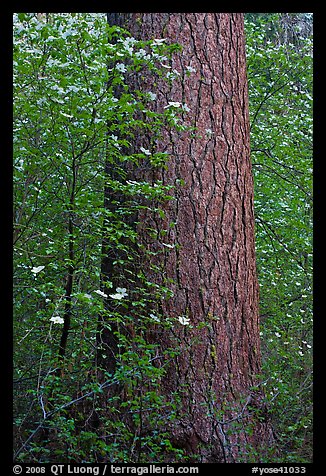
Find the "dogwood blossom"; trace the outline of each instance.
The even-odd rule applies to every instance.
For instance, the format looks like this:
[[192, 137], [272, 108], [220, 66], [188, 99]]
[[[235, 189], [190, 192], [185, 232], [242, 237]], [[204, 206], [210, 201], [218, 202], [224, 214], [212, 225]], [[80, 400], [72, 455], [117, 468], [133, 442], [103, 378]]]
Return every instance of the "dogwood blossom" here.
[[172, 107], [180, 107], [183, 105], [179, 102], [172, 102], [170, 101], [165, 107], [164, 105], [164, 109], [166, 109]]
[[123, 295], [123, 297], [127, 296], [129, 294], [126, 292], [126, 288], [122, 288], [118, 287], [117, 289], [116, 287], [116, 292]]
[[160, 319], [155, 315], [151, 313], [149, 316], [155, 321], [158, 322], [160, 322]]
[[100, 290], [95, 290], [94, 292], [101, 296], [105, 298], [108, 297], [107, 294], [106, 294]]
[[124, 73], [124, 72], [128, 71], [127, 70], [124, 64], [122, 63], [118, 63], [116, 66], [116, 70], [117, 70]]
[[142, 147], [140, 147], [140, 151], [144, 153], [145, 155], [149, 156], [151, 155], [150, 151]]
[[62, 324], [64, 323], [64, 319], [59, 316], [53, 316], [50, 318], [50, 322], [51, 321], [55, 324]]
[[175, 246], [170, 244], [164, 243], [162, 243], [162, 245], [168, 248], [173, 249], [174, 247]]
[[124, 298], [124, 297], [128, 295], [127, 291], [126, 293], [126, 288], [122, 288], [118, 287], [117, 289], [116, 287], [116, 294], [110, 294], [109, 296], [113, 299], [120, 300]]
[[190, 319], [185, 316], [179, 316], [178, 318], [179, 322], [183, 325], [189, 325], [190, 323]]
[[152, 42], [153, 45], [159, 45], [163, 44], [166, 40], [165, 38], [161, 39], [154, 39]]
[[36, 274], [43, 270], [46, 267], [44, 266], [40, 266], [36, 267], [33, 267], [31, 270], [32, 273]]

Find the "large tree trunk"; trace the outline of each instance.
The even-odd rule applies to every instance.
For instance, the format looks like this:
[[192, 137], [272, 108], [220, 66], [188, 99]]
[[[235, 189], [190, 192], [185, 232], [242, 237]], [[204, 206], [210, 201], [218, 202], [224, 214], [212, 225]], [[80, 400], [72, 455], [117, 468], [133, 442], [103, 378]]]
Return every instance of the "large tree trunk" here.
[[[242, 14], [210, 13], [117, 13], [108, 15], [109, 23], [126, 26], [136, 39], [167, 38], [168, 42], [179, 42], [183, 51], [174, 56], [170, 71], [177, 70], [179, 79], [171, 86], [161, 81], [153, 87], [149, 78], [143, 79], [143, 87], [156, 92], [158, 110], [163, 110], [169, 101], [185, 103], [191, 111], [184, 115], [186, 124], [195, 127], [195, 131], [165, 133], [157, 145], [157, 150], [168, 152], [170, 156], [168, 167], [159, 178], [166, 184], [176, 185], [173, 200], [165, 204], [165, 219], [154, 218], [147, 211], [141, 218], [143, 223], [157, 229], [159, 238], [161, 228], [167, 229], [167, 234], [153, 244], [143, 231], [143, 241], [154, 249], [164, 249], [164, 243], [175, 247], [164, 254], [161, 263], [156, 256], [157, 265], [162, 265], [162, 274], [148, 271], [150, 279], [160, 283], [172, 279], [173, 297], [161, 303], [163, 316], [175, 319], [174, 337], [178, 340], [181, 352], [172, 363], [167, 364], [167, 373], [161, 390], [168, 397], [178, 389], [182, 397], [179, 416], [173, 427], [169, 429], [174, 446], [184, 449], [189, 456], [198, 454], [202, 462], [236, 462], [247, 459], [248, 445], [261, 452], [269, 433], [268, 423], [263, 418], [262, 394], [257, 386], [260, 367], [258, 292], [255, 257], [253, 195], [253, 183], [250, 159], [248, 103], [243, 18]], [[159, 333], [159, 346], [163, 349], [172, 345], [171, 332]], [[140, 137], [138, 141], [146, 146], [150, 138]], [[190, 319], [190, 325], [183, 325], [180, 321]], [[181, 186], [176, 184], [181, 179], [185, 183]], [[260, 411], [259, 419], [254, 409]]]

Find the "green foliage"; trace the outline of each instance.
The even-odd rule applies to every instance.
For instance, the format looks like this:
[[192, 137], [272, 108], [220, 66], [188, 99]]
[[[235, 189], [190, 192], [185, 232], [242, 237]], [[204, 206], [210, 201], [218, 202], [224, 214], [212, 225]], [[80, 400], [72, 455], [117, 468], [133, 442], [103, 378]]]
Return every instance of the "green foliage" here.
[[[160, 113], [154, 112], [155, 92], [128, 88], [128, 80], [135, 72], [151, 76], [153, 87], [158, 76], [172, 83], [175, 79], [164, 66], [179, 47], [155, 39], [149, 42], [137, 41], [125, 30], [107, 25], [104, 14], [40, 14], [19, 13], [14, 16], [14, 274], [15, 449], [17, 462], [98, 462], [109, 458], [111, 462], [186, 461], [183, 451], [173, 447], [165, 428], [176, 420], [181, 395], [189, 388], [178, 389], [168, 402], [160, 395], [160, 385], [167, 369], [160, 362], [167, 362], [181, 352], [188, 356], [198, 339], [189, 339], [185, 330], [183, 338], [158, 356], [155, 340], [160, 338], [162, 330], [188, 324], [186, 315], [169, 321], [160, 312], [159, 301], [171, 295], [168, 282], [162, 287], [150, 281], [138, 259], [139, 252], [145, 253], [134, 218], [139, 211], [151, 211], [163, 219], [162, 202], [170, 199], [171, 190], [158, 180], [136, 180], [132, 173], [137, 167], [152, 171], [165, 169], [168, 157], [154, 148], [163, 127], [183, 128], [181, 117], [188, 107], [172, 102]], [[273, 424], [282, 462], [311, 462], [312, 310], [312, 251], [311, 144], [312, 138], [311, 41], [301, 24], [295, 35], [285, 35], [281, 14], [249, 14], [246, 22], [252, 158], [254, 164], [257, 262], [261, 292], [261, 328], [264, 374], [261, 382], [266, 394], [266, 405]], [[243, 435], [244, 444], [239, 454], [239, 462], [275, 462], [275, 454], [258, 455], [249, 443], [254, 423], [265, 417], [250, 405], [246, 395], [238, 408], [218, 407], [212, 394], [207, 400], [207, 412], [224, 437], [226, 452], [235, 433]], [[117, 345], [116, 363], [113, 367], [104, 340], [104, 334], [113, 336]], [[136, 147], [138, 131], [151, 131], [151, 139], [146, 149]], [[111, 259], [112, 275], [106, 275], [101, 268], [106, 255]], [[65, 327], [68, 328], [67, 342], [60, 357], [60, 347]], [[165, 244], [157, 253], [168, 253], [169, 244]], [[214, 360], [217, 353], [212, 345], [211, 355]], [[211, 323], [201, 324], [210, 332]]]
[[259, 273], [262, 348], [265, 379], [264, 385], [275, 431], [280, 447], [280, 462], [311, 462], [312, 426], [312, 268], [312, 47], [311, 36], [303, 37], [301, 22], [297, 22], [296, 41], [281, 34], [283, 14], [260, 14], [248, 16], [246, 24], [247, 42], [247, 58], [251, 128], [251, 144], [255, 186], [256, 239], [257, 264]]
[[[111, 461], [140, 461], [145, 451], [158, 461], [166, 451], [174, 451], [162, 427], [175, 416], [175, 403], [164, 403], [156, 390], [165, 371], [156, 365], [156, 347], [146, 342], [146, 333], [157, 326], [158, 314], [153, 307], [160, 296], [170, 292], [148, 281], [140, 268], [134, 277], [130, 269], [137, 258], [138, 232], [130, 220], [138, 210], [160, 210], [159, 203], [169, 199], [169, 188], [158, 182], [128, 181], [128, 170], [137, 167], [163, 168], [168, 157], [154, 148], [162, 126], [178, 127], [178, 117], [183, 109], [174, 106], [165, 108], [162, 113], [153, 112], [155, 92], [128, 89], [126, 78], [136, 71], [156, 77], [166, 75], [165, 63], [178, 47], [165, 45], [161, 40], [138, 42], [123, 29], [108, 26], [104, 14], [48, 14], [44, 19], [41, 14], [23, 14], [14, 15], [14, 84], [15, 292], [15, 372], [16, 456], [19, 461], [39, 462], [58, 461], [99, 461], [109, 454]], [[109, 357], [101, 352], [100, 337], [105, 330], [114, 332], [119, 351], [115, 371], [111, 374], [98, 361]], [[122, 283], [114, 282], [117, 271], [108, 277], [101, 274], [104, 236], [106, 252], [116, 269], [125, 269]], [[140, 130], [151, 130], [152, 144], [136, 151], [132, 143]], [[123, 409], [127, 422], [114, 417]], [[107, 422], [108, 407], [113, 418]], [[108, 189], [112, 201], [106, 203]], [[135, 339], [127, 335], [134, 329]], [[126, 397], [121, 400], [118, 396], [122, 391]], [[62, 344], [66, 330], [68, 340]], [[120, 392], [110, 392], [118, 386]]]

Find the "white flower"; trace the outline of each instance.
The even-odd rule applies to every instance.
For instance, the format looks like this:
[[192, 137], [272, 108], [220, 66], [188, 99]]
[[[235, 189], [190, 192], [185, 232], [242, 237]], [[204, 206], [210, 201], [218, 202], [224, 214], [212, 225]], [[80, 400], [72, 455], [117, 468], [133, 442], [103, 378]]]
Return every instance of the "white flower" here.
[[307, 348], [311, 349], [312, 346], [308, 344], [306, 344]]
[[157, 96], [156, 94], [152, 92], [148, 92], [147, 94], [149, 97], [149, 99], [153, 101], [154, 100], [158, 97]]
[[166, 109], [172, 107], [180, 107], [183, 105], [179, 102], [169, 102], [168, 105], [167, 105], [163, 108]]
[[120, 294], [122, 294], [123, 297], [127, 296], [129, 294], [126, 292], [126, 288], [122, 288], [118, 287], [117, 289], [116, 287], [116, 292]]
[[176, 69], [171, 70], [173, 71], [167, 73], [167, 77], [175, 78], [181, 75], [180, 74]]
[[162, 245], [168, 248], [173, 249], [174, 247], [175, 246], [170, 244], [164, 243], [162, 243]]
[[302, 355], [303, 357], [304, 353], [300, 351], [298, 352], [301, 357]]
[[126, 183], [130, 185], [139, 185], [139, 182], [135, 181], [127, 180]]
[[124, 46], [129, 46], [129, 44], [133, 44], [132, 45], [136, 43], [137, 42], [135, 38], [133, 37], [129, 37], [125, 38], [125, 39], [121, 41]]
[[150, 151], [142, 147], [140, 147], [140, 151], [144, 153], [145, 155], [149, 156], [151, 155]]
[[131, 38], [126, 38], [122, 43], [126, 51], [130, 54], [134, 53], [133, 52], [133, 44], [134, 44], [136, 40], [134, 40], [133, 42]]
[[182, 109], [187, 112], [191, 111], [190, 110], [190, 108], [186, 105], [188, 104], [183, 104]]
[[190, 319], [185, 316], [179, 316], [178, 318], [179, 322], [183, 325], [189, 325], [190, 323]]
[[94, 292], [101, 296], [105, 298], [108, 297], [107, 294], [106, 294], [100, 290], [95, 290]]
[[36, 267], [33, 267], [31, 270], [32, 273], [36, 274], [43, 270], [46, 267], [44, 266], [40, 266]]
[[196, 71], [196, 69], [192, 68], [194, 67], [189, 66], [186, 68], [187, 72], [192, 73], [192, 72], [195, 73]]
[[93, 297], [89, 294], [85, 293], [84, 296], [85, 297], [88, 299], [91, 299]]
[[206, 129], [205, 130], [206, 134], [208, 135], [212, 135], [213, 133], [212, 129], [208, 128]]
[[118, 288], [120, 287], [116, 288], [116, 294], [110, 294], [109, 296], [113, 299], [120, 300], [124, 298], [124, 297], [128, 295], [127, 291], [126, 293], [126, 288]]
[[281, 334], [277, 332], [275, 332], [275, 336], [279, 338], [280, 336], [281, 338]]
[[150, 316], [154, 321], [159, 322], [160, 322], [160, 320], [156, 315], [152, 314], [150, 314]]
[[123, 72], [123, 73], [127, 71], [127, 70], [124, 64], [122, 63], [118, 63], [116, 66], [116, 68], [118, 71]]
[[54, 316], [50, 318], [50, 322], [51, 321], [55, 324], [62, 324], [64, 323], [64, 319], [59, 316]]
[[163, 39], [154, 39], [152, 43], [154, 44], [152, 45], [159, 45], [163, 44], [166, 40], [165, 38]]
[[61, 114], [65, 117], [69, 118], [73, 118], [74, 116], [67, 114], [63, 112], [59, 111], [60, 113]]
[[146, 58], [147, 54], [146, 56], [146, 52], [145, 50], [141, 48], [142, 49], [138, 49], [140, 50], [136, 52], [135, 55], [138, 58]]
[[108, 295], [113, 299], [120, 300], [124, 297], [122, 295], [117, 293], [118, 294], [112, 294]]

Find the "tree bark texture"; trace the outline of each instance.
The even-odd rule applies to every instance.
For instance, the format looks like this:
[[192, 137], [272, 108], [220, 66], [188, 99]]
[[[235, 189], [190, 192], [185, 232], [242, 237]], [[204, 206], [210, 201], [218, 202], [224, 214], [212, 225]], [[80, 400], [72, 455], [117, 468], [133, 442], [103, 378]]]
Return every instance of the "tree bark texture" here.
[[[175, 320], [174, 337], [178, 338], [180, 354], [171, 362], [161, 362], [168, 369], [161, 390], [168, 397], [179, 389], [182, 396], [179, 416], [170, 432], [174, 445], [184, 449], [188, 455], [199, 455], [202, 462], [237, 462], [246, 458], [247, 444], [262, 452], [270, 433], [268, 422], [262, 418], [258, 419], [254, 409], [263, 414], [262, 396], [257, 378], [261, 371], [259, 330], [258, 289], [256, 271], [254, 230], [253, 185], [250, 157], [248, 102], [243, 14], [215, 13], [112, 13], [107, 16], [110, 23], [125, 26], [136, 39], [166, 38], [168, 42], [182, 44], [182, 51], [174, 56], [167, 71], [177, 71], [179, 76], [172, 86], [160, 80], [154, 85], [149, 77], [142, 79], [142, 87], [157, 94], [156, 106], [160, 111], [171, 101], [186, 104], [190, 111], [184, 113], [184, 122], [196, 129], [184, 132], [166, 132], [155, 146], [158, 151], [168, 152], [170, 157], [167, 169], [150, 179], [174, 185], [174, 199], [164, 205], [165, 218], [159, 218], [144, 212], [140, 219], [144, 227], [142, 234], [144, 242], [151, 250], [162, 250], [162, 259], [154, 258], [162, 273], [152, 271], [145, 265], [149, 277], [160, 284], [172, 279], [173, 297], [161, 303], [161, 314]], [[162, 349], [171, 346], [171, 334], [154, 329], [149, 336]], [[145, 233], [148, 226], [157, 230], [157, 239], [154, 243]], [[136, 145], [148, 146], [151, 137], [140, 136]], [[190, 325], [183, 325], [178, 319], [190, 319]], [[252, 424], [252, 434], [247, 428]], [[182, 178], [183, 186], [177, 185]]]

